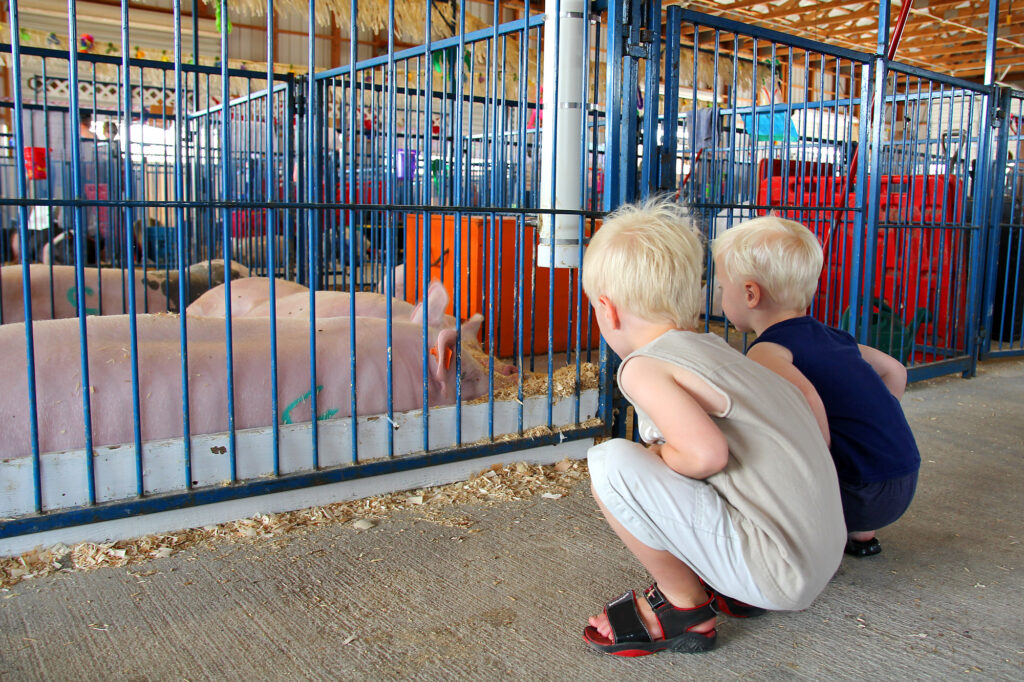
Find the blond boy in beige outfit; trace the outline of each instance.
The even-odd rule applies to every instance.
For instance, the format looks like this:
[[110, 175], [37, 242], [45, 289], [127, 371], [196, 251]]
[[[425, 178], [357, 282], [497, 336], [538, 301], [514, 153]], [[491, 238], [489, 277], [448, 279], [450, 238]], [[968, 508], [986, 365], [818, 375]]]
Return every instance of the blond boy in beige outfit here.
[[644, 445], [616, 438], [597, 445], [588, 454], [593, 493], [610, 526], [656, 580], [639, 598], [633, 590], [608, 604], [603, 614], [591, 618], [583, 638], [596, 649], [619, 656], [640, 656], [664, 650], [703, 651], [714, 647], [716, 612], [744, 617], [761, 614], [765, 610], [795, 610], [807, 607], [826, 585], [841, 561], [845, 531], [835, 469], [825, 441], [802, 394], [788, 382], [729, 347], [719, 336], [695, 333], [699, 313], [703, 248], [685, 213], [677, 204], [655, 199], [644, 204], [623, 206], [608, 218], [592, 239], [583, 261], [583, 283], [605, 342], [623, 359], [618, 372], [618, 386], [637, 411]]

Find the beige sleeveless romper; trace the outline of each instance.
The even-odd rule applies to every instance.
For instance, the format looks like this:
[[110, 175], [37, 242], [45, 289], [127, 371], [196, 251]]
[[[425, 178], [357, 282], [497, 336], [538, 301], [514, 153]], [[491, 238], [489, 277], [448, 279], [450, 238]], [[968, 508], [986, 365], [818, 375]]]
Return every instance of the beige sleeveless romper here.
[[[700, 376], [729, 400], [725, 413], [711, 416], [728, 441], [730, 456], [725, 469], [699, 482], [673, 472], [656, 456], [636, 444], [620, 440], [606, 442], [590, 450], [591, 476], [599, 496], [620, 523], [645, 544], [674, 552], [712, 586], [733, 597], [767, 608], [793, 610], [807, 607], [830, 580], [842, 558], [846, 534], [834, 464], [814, 418], [802, 394], [787, 381], [739, 353], [718, 336], [673, 330], [629, 355], [621, 366], [640, 354], [671, 363]], [[638, 409], [641, 436], [649, 443], [661, 438], [650, 419]], [[752, 581], [757, 590], [746, 590], [744, 582]]]

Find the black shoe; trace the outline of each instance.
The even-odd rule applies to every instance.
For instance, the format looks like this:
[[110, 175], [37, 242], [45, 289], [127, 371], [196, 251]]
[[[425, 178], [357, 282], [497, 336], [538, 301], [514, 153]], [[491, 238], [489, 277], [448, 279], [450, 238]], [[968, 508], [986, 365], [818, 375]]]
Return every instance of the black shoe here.
[[866, 541], [860, 541], [852, 539], [848, 539], [844, 550], [846, 554], [862, 558], [879, 554], [882, 550], [881, 546], [876, 537]]

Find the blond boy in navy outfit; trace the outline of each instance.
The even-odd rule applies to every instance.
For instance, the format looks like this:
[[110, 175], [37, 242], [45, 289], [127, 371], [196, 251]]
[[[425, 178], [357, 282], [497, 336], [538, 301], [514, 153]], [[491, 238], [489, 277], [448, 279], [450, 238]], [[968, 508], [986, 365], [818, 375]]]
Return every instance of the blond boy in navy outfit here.
[[874, 531], [895, 521], [907, 510], [915, 494], [920, 458], [916, 443], [899, 403], [906, 387], [906, 369], [898, 360], [874, 348], [858, 344], [850, 334], [826, 326], [806, 314], [817, 285], [823, 260], [821, 247], [812, 233], [802, 224], [770, 215], [741, 223], [718, 238], [713, 247], [717, 273], [722, 286], [723, 309], [729, 321], [741, 331], [754, 331], [758, 336], [746, 355], [788, 379], [804, 394], [814, 413], [835, 460], [848, 535], [845, 552], [862, 558], [882, 551]]

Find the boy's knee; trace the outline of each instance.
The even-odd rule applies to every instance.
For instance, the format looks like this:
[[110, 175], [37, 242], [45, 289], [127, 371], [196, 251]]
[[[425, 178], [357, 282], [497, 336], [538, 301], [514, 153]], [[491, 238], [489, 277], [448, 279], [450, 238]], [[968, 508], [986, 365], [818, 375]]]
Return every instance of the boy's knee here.
[[588, 466], [593, 487], [596, 491], [607, 487], [615, 490], [629, 489], [640, 481], [660, 475], [665, 466], [661, 458], [652, 453], [642, 444], [620, 438], [612, 439], [591, 447], [588, 451]]
[[621, 438], [615, 438], [603, 442], [589, 448], [587, 457], [592, 476], [595, 467], [601, 470], [614, 470], [627, 466], [636, 456], [645, 454], [647, 450], [643, 445]]

